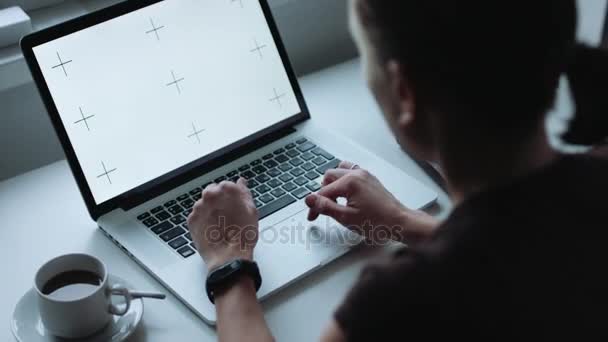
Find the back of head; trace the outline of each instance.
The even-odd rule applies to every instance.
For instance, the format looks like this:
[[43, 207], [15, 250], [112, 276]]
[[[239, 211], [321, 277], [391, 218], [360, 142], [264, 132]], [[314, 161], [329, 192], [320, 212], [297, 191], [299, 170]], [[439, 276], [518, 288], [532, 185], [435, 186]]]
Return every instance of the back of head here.
[[581, 45], [576, 42], [577, 17], [575, 0], [515, 0], [503, 1], [469, 0], [456, 1], [444, 0], [403, 0], [399, 1], [359, 0], [359, 8], [372, 39], [378, 45], [382, 58], [400, 60], [415, 92], [418, 110], [439, 112], [447, 124], [457, 128], [472, 128], [515, 138], [533, 133], [555, 101], [560, 75], [568, 73], [577, 107], [577, 115], [571, 133], [566, 136], [572, 142], [596, 143], [608, 135], [608, 94], [602, 96], [601, 91], [608, 91], [608, 56], [603, 51]]

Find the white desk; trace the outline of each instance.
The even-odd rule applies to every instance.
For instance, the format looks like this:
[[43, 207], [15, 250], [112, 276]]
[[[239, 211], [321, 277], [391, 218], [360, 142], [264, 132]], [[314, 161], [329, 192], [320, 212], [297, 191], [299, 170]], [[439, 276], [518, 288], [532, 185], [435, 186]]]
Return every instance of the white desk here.
[[[13, 341], [8, 323], [17, 300], [31, 286], [35, 270], [45, 261], [57, 255], [73, 252], [85, 252], [99, 257], [107, 263], [111, 272], [128, 279], [141, 290], [164, 290], [161, 286], [106, 238], [89, 217], [66, 161], [61, 161], [0, 183], [0, 216], [1, 220], [0, 269], [2, 276], [0, 294], [0, 341]], [[312, 115], [323, 118], [329, 128], [340, 132], [441, 192], [416, 165], [401, 152], [384, 123], [360, 76], [358, 61], [352, 61], [303, 78], [301, 81]], [[278, 341], [312, 341], [318, 338], [324, 326], [370, 256], [370, 252], [356, 251], [264, 302], [267, 319]], [[164, 302], [147, 301], [145, 305], [146, 311], [143, 324], [131, 341], [211, 341], [216, 339], [215, 331], [197, 318], [176, 299], [171, 296]], [[446, 214], [450, 206], [446, 194], [440, 194], [440, 214]]]

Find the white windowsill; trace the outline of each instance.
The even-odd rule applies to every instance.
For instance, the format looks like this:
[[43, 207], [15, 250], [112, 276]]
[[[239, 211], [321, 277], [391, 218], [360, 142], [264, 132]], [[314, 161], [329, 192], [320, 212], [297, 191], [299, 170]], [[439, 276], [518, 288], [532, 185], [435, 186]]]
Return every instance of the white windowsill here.
[[[122, 1], [123, 0], [67, 0], [61, 4], [28, 12], [31, 18], [34, 31], [40, 30], [94, 11]], [[31, 82], [31, 76], [24, 59], [18, 44], [0, 49], [0, 92]], [[280, 7], [297, 0], [271, 0], [269, 1], [273, 8]]]

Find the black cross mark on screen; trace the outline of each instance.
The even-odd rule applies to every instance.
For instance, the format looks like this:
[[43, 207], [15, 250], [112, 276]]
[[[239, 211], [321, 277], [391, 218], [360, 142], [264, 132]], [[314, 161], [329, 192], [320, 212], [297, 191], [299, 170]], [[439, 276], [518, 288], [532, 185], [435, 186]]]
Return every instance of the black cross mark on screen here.
[[268, 46], [264, 45], [260, 45], [256, 39], [254, 39], [254, 44], [255, 48], [249, 51], [253, 53], [258, 53], [261, 59], [263, 59], [264, 55], [262, 50]]
[[195, 137], [200, 145], [201, 142], [200, 137], [200, 134], [204, 132], [205, 130], [203, 129], [198, 131], [194, 123], [192, 123], [192, 125], [193, 133], [188, 136], [189, 139]]
[[275, 96], [268, 101], [275, 102], [280, 106], [278, 107], [282, 108], [282, 105], [281, 98], [285, 97], [287, 95], [284, 93], [279, 95], [276, 89], [277, 88], [273, 88]]
[[146, 34], [154, 33], [155, 34], [158, 41], [160, 41], [160, 37], [158, 31], [164, 28], [166, 26], [160, 26], [156, 27], [152, 18], [149, 18], [150, 21], [152, 29], [148, 31], [146, 31]]
[[66, 77], [68, 76], [67, 71], [65, 67], [66, 64], [72, 63], [72, 60], [64, 61], [61, 58], [58, 52], [56, 53], [59, 61], [59, 64], [56, 65], [51, 68], [54, 69], [61, 67]]
[[112, 184], [112, 181], [110, 177], [110, 174], [118, 170], [116, 168], [109, 170], [106, 167], [105, 163], [102, 160], [101, 164], [104, 171], [105, 172], [98, 176], [97, 177], [98, 179], [104, 177], [106, 177], [110, 185]]
[[85, 115], [81, 107], [79, 107], [79, 110], [82, 117], [83, 118], [73, 123], [76, 124], [84, 123], [88, 131], [90, 131], [90, 126], [89, 128], [88, 120], [94, 117], [96, 115], [92, 115], [86, 116]]
[[180, 82], [184, 81], [184, 78], [181, 78], [177, 79], [175, 75], [174, 71], [171, 71], [173, 81], [167, 84], [167, 86], [171, 86], [175, 85], [179, 95], [180, 93], [181, 95], [181, 89], [179, 83]]

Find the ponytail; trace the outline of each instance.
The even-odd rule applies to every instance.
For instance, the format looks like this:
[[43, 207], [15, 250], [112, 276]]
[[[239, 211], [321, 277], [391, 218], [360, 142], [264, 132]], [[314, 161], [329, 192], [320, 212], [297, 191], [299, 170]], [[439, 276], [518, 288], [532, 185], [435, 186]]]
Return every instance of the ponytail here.
[[575, 118], [571, 121], [569, 130], [564, 134], [563, 139], [569, 143], [581, 145], [593, 145], [605, 142], [608, 135], [608, 52], [599, 48], [595, 48], [581, 44], [577, 44], [570, 63], [566, 71], [576, 108]]

